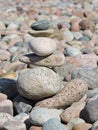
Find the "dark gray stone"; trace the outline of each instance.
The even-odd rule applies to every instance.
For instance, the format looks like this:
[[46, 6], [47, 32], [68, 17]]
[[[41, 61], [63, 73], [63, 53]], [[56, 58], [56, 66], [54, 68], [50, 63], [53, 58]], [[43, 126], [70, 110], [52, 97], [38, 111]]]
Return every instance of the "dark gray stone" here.
[[37, 31], [42, 30], [47, 30], [49, 28], [50, 24], [48, 20], [39, 20], [41, 21], [34, 22], [31, 26], [32, 29]]
[[1, 80], [0, 78], [0, 92], [1, 92], [7, 95], [9, 99], [11, 99], [18, 95], [17, 88], [16, 81], [11, 79], [2, 78]]
[[91, 100], [89, 100], [86, 105], [84, 109], [85, 111], [85, 115], [87, 116], [88, 114], [88, 119], [85, 120], [88, 122], [89, 122], [93, 123], [97, 121], [98, 119], [98, 97], [97, 99], [93, 100], [95, 99]]

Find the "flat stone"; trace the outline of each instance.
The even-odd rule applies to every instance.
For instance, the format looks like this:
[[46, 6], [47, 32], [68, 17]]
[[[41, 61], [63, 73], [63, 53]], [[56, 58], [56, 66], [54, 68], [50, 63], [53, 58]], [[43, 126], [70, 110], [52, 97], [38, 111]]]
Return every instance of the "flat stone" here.
[[42, 108], [38, 108], [33, 110], [32, 110], [30, 114], [30, 119], [32, 124], [37, 125], [42, 125], [47, 121], [52, 118], [58, 118], [56, 119], [60, 120], [60, 114], [61, 114], [63, 110], [54, 109]]
[[69, 106], [73, 103], [79, 101], [86, 93], [88, 89], [87, 83], [80, 79], [79, 79], [75, 78], [77, 79], [72, 80], [69, 82], [67, 84], [59, 93], [52, 97], [41, 101], [36, 104], [35, 107], [39, 107], [54, 108], [65, 108]]
[[62, 82], [61, 77], [52, 70], [48, 68], [44, 67], [36, 67], [30, 70], [25, 71], [25, 72], [20, 74], [17, 81], [18, 89], [18, 90], [20, 94], [21, 95], [27, 98], [28, 99], [34, 100], [35, 99], [40, 99], [54, 95], [61, 90], [64, 86]]
[[27, 64], [31, 64], [43, 66], [50, 67], [60, 66], [64, 64], [65, 62], [65, 57], [63, 53], [57, 52], [55, 53], [54, 53], [48, 56], [42, 56], [44, 57], [40, 56], [42, 57], [36, 55], [32, 53], [28, 54], [25, 55], [20, 57], [20, 61], [26, 63]]
[[42, 56], [46, 56], [51, 54], [56, 50], [57, 46], [56, 42], [52, 39], [51, 38], [39, 37], [37, 38], [31, 38], [33, 39], [29, 42], [29, 46], [32, 51], [37, 55]]
[[47, 20], [42, 20], [34, 22], [31, 26], [31, 28], [38, 31], [41, 30], [47, 30], [49, 28], [50, 24], [51, 23]]

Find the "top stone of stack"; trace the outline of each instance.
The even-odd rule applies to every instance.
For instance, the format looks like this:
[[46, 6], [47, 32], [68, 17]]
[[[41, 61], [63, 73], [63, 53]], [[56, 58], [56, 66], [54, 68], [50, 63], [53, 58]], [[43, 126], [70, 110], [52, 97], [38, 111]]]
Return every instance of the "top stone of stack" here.
[[30, 40], [29, 45], [29, 46], [32, 52], [33, 51], [36, 55], [41, 56], [46, 56], [51, 54], [56, 50], [57, 46], [56, 42], [52, 39], [50, 38], [43, 37], [40, 37], [36, 38], [32, 38], [32, 40]]

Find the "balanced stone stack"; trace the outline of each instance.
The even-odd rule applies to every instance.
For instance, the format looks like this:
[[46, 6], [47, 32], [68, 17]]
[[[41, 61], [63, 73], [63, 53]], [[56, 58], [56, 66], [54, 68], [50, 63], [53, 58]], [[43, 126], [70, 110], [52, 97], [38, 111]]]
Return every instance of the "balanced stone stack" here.
[[57, 46], [56, 42], [52, 39], [47, 37], [48, 38], [44, 37], [39, 37], [37, 38], [32, 38], [30, 42], [29, 41], [29, 46], [33, 53], [30, 53], [21, 57], [20, 56], [20, 61], [24, 62], [24, 63], [36, 65], [50, 67], [59, 66], [63, 65], [65, 61], [65, 57], [63, 53], [56, 51], [57, 47]]

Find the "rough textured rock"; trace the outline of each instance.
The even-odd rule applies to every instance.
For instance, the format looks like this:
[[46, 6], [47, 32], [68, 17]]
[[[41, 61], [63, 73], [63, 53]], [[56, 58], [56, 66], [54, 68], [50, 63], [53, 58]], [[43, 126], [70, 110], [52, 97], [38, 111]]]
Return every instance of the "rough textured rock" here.
[[51, 54], [56, 50], [57, 46], [56, 42], [52, 39], [50, 38], [43, 37], [40, 37], [36, 38], [32, 38], [32, 40], [30, 40], [29, 45], [30, 49], [37, 55], [42, 56], [46, 56]]
[[79, 101], [86, 93], [88, 89], [88, 86], [83, 80], [79, 79], [76, 78], [76, 79], [70, 81], [60, 92], [51, 98], [46, 99], [37, 103], [35, 107], [39, 107], [54, 108], [63, 108], [67, 107], [73, 103]]
[[43, 128], [42, 126], [42, 130], [67, 130], [67, 129], [63, 124], [62, 125], [60, 121], [54, 118], [52, 119], [51, 119], [44, 123]]
[[53, 109], [42, 108], [38, 108], [33, 110], [32, 110], [30, 114], [30, 119], [32, 124], [37, 125], [42, 125], [47, 121], [52, 118], [58, 118], [56, 119], [60, 120], [60, 114], [61, 114], [63, 110]]
[[71, 75], [72, 79], [75, 78], [80, 78], [87, 82], [88, 84], [89, 89], [93, 89], [98, 87], [98, 70], [97, 69], [85, 68], [79, 68], [81, 69], [77, 69], [73, 71]]
[[81, 111], [84, 107], [86, 103], [86, 102], [79, 100], [81, 101], [73, 103], [70, 107], [64, 110], [61, 115], [61, 120], [64, 122], [68, 123], [71, 119], [78, 118], [80, 117], [80, 113]]
[[53, 71], [52, 70], [45, 67], [37, 67], [30, 70], [28, 70], [25, 72], [20, 74], [20, 77], [19, 75], [17, 83], [18, 85], [18, 90], [21, 95], [29, 99], [33, 99], [32, 100], [36, 99], [40, 99], [42, 98], [51, 96], [55, 94], [63, 88], [64, 86], [61, 80], [61, 79], [58, 74], [57, 74]]
[[63, 65], [65, 61], [65, 57], [63, 53], [57, 52], [48, 56], [42, 56], [44, 57], [40, 56], [42, 57], [36, 55], [32, 53], [25, 55], [20, 57], [20, 61], [28, 64], [40, 65], [41, 66], [52, 67], [59, 66]]

